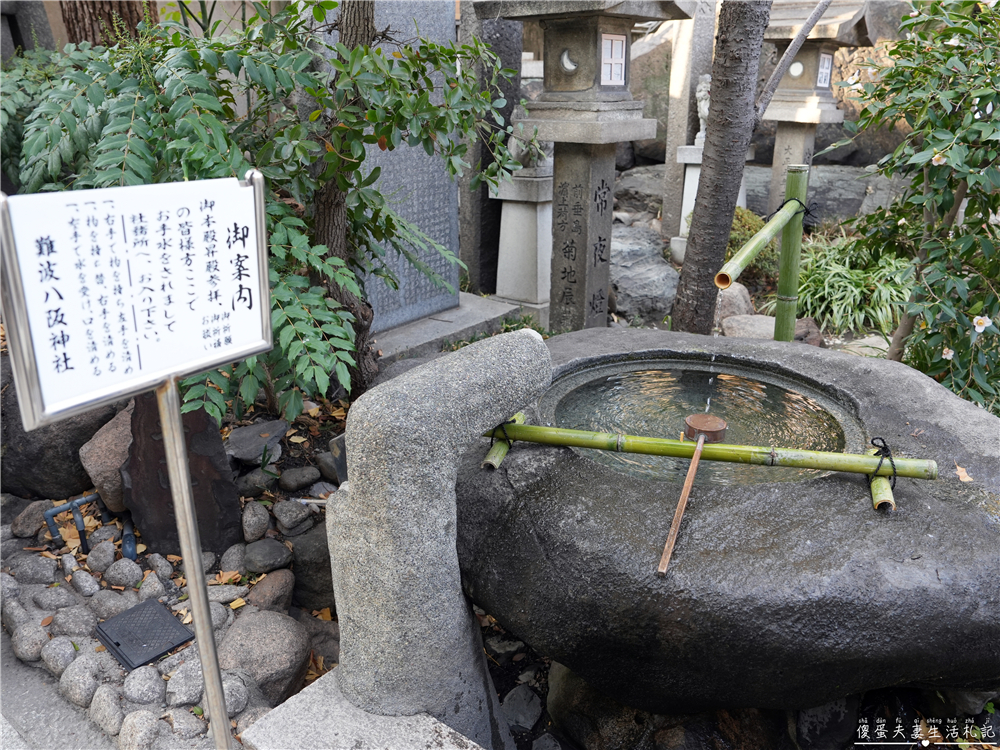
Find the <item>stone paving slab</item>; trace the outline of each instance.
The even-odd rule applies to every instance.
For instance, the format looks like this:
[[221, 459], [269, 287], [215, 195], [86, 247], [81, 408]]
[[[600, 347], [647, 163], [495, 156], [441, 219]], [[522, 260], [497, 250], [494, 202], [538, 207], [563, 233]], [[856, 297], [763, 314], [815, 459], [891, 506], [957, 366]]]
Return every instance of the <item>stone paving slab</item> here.
[[356, 707], [345, 698], [337, 683], [337, 669], [334, 669], [260, 719], [240, 735], [244, 746], [250, 750], [286, 750], [290, 748], [324, 748], [330, 750], [471, 750], [483, 750], [480, 746], [427, 714], [393, 717], [370, 714]]

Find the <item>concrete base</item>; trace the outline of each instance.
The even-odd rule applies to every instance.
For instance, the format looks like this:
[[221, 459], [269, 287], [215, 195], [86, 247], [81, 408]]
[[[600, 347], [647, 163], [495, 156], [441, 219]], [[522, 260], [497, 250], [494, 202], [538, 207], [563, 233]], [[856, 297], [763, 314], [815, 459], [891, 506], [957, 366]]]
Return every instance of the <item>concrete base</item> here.
[[383, 716], [371, 714], [356, 707], [345, 698], [338, 685], [338, 670], [334, 669], [260, 719], [241, 735], [242, 744], [250, 750], [286, 750], [290, 748], [307, 748], [337, 750], [467, 750], [483, 750], [480, 746], [427, 714], [408, 716]]
[[686, 235], [679, 237], [674, 237], [670, 239], [670, 260], [677, 265], [683, 265], [686, 251], [687, 239]]
[[503, 297], [495, 296], [491, 299], [515, 306], [519, 308], [521, 314], [530, 316], [538, 326], [547, 329], [549, 328], [549, 302], [535, 303], [531, 303]]
[[401, 358], [423, 356], [440, 352], [445, 342], [454, 342], [467, 339], [479, 333], [499, 331], [503, 320], [516, 317], [519, 313], [518, 307], [487, 297], [461, 292], [459, 296], [460, 306], [375, 334], [376, 348], [382, 352], [381, 361], [393, 362]]

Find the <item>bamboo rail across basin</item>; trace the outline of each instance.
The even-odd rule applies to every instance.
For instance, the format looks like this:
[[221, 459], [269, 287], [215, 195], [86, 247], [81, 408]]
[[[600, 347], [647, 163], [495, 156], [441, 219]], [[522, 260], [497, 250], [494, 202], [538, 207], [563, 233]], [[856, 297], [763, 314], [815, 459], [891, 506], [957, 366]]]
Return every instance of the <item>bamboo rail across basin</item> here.
[[[705, 443], [700, 459], [769, 466], [779, 466], [867, 474], [872, 474], [878, 467], [878, 476], [892, 476], [893, 470], [888, 460], [883, 460], [880, 468], [878, 456], [716, 443]], [[696, 442], [585, 431], [532, 425], [505, 424], [506, 434], [510, 439], [536, 443], [665, 456], [691, 459], [696, 447]], [[921, 479], [936, 479], [938, 475], [937, 463], [931, 460], [894, 457], [897, 476]], [[504, 441], [504, 431], [498, 427], [482, 435]]]

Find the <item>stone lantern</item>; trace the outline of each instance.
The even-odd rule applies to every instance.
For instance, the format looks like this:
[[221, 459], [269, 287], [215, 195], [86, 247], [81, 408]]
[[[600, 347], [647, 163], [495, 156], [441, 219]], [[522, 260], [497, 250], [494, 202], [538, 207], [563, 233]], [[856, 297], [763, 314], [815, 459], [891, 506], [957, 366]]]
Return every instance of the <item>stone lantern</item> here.
[[551, 282], [549, 297], [549, 327], [559, 330], [606, 326], [610, 275], [611, 233], [614, 185], [615, 143], [656, 137], [656, 121], [642, 117], [642, 101], [634, 101], [629, 90], [631, 30], [635, 22], [692, 17], [694, 0], [474, 0], [477, 17], [540, 21], [544, 36], [544, 90], [530, 106], [527, 116], [515, 119], [529, 135], [536, 127], [539, 141], [554, 141]]
[[[835, 82], [833, 72], [834, 55], [838, 47], [853, 46], [871, 46], [866, 20], [867, 4], [856, 0], [834, 0], [812, 30], [781, 81], [763, 117], [767, 120], [778, 120], [777, 125], [769, 195], [769, 212], [775, 210], [783, 200], [785, 171], [789, 164], [811, 164], [817, 125], [821, 123], [838, 123], [844, 120], [843, 112], [838, 109], [832, 87]], [[765, 40], [776, 44], [780, 58], [816, 5], [812, 0], [774, 0]]]

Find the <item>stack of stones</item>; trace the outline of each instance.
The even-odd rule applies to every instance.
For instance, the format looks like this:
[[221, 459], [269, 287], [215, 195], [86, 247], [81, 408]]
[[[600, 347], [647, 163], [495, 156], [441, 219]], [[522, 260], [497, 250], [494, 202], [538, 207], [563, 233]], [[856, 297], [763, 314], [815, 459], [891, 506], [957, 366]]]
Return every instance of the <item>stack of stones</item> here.
[[[24, 547], [43, 547], [47, 538], [43, 512], [54, 506], [51, 501], [26, 502], [6, 496], [3, 509], [24, 508], [0, 529], [2, 625], [10, 633], [13, 652], [21, 661], [57, 676], [61, 692], [70, 702], [88, 711], [89, 717], [126, 750], [215, 747], [206, 732], [204, 688], [197, 641], [156, 663], [127, 672], [94, 636], [97, 624], [151, 598], [159, 601], [182, 617], [190, 608], [181, 561], [176, 565], [160, 554], [140, 554], [137, 562], [122, 557], [116, 546], [121, 534], [115, 525], [101, 526], [88, 537], [91, 553], [52, 558]], [[312, 652], [328, 668], [339, 662], [339, 629], [336, 622], [320, 619], [310, 613], [335, 608], [323, 512], [324, 499], [337, 489], [331, 454], [321, 454], [320, 467], [287, 468], [278, 478], [275, 465], [260, 469], [264, 443], [255, 446], [235, 429], [226, 446], [235, 463], [244, 459], [257, 467], [237, 479], [245, 501], [242, 518], [244, 541], [230, 547], [220, 557], [204, 551], [200, 564], [211, 584], [217, 572], [235, 573], [253, 585], [229, 583], [208, 586], [211, 613], [228, 714], [238, 734], [302, 687]], [[269, 459], [277, 460], [288, 423], [280, 422], [264, 427], [256, 424], [249, 432], [276, 435]], [[291, 498], [275, 502], [259, 499], [276, 485]]]

